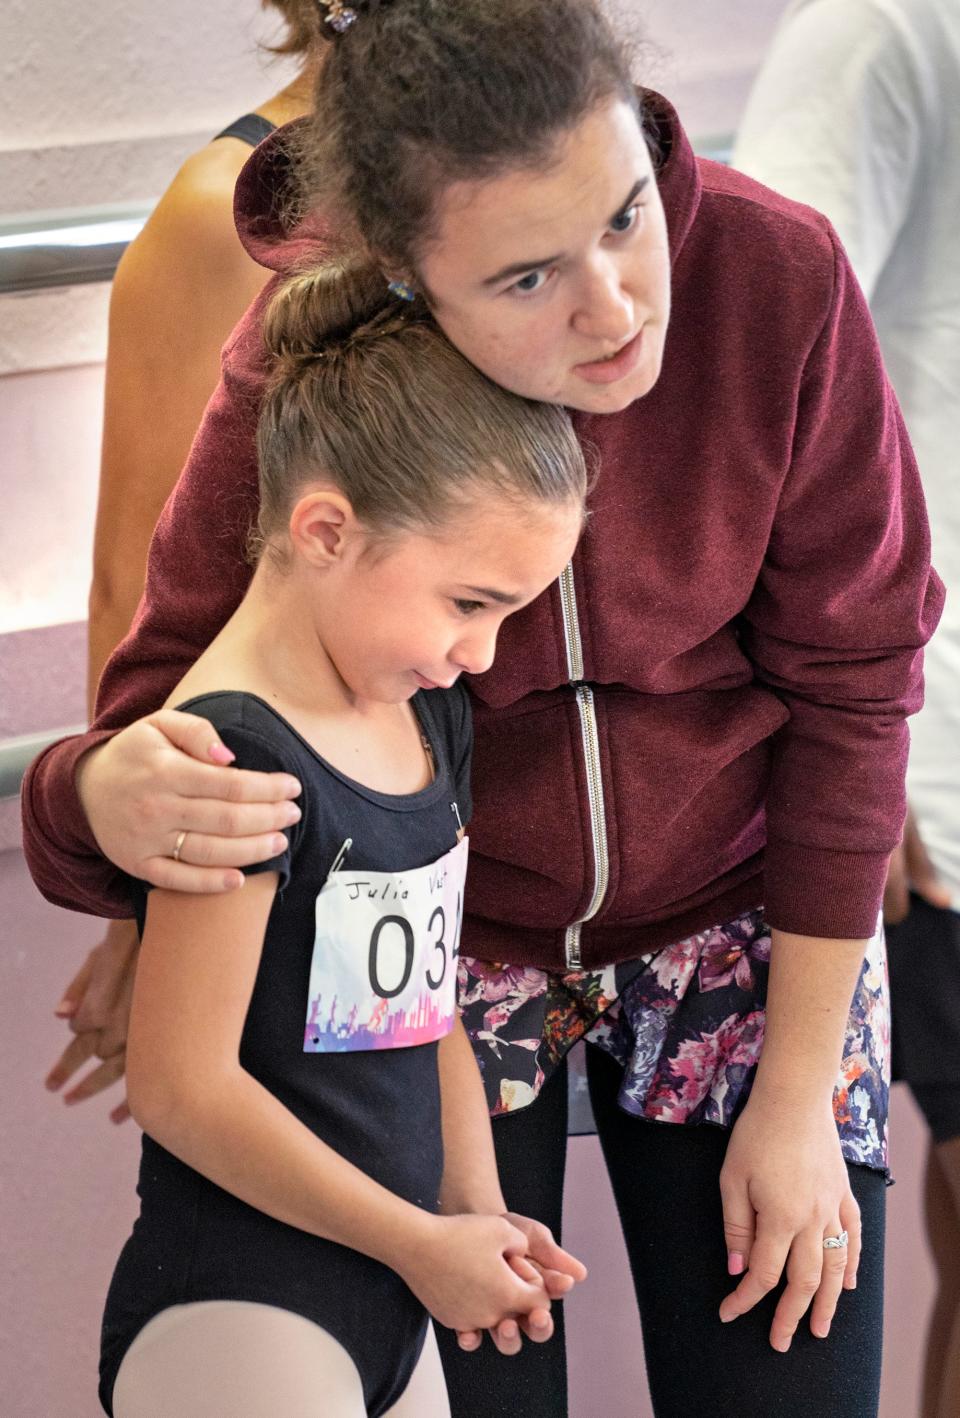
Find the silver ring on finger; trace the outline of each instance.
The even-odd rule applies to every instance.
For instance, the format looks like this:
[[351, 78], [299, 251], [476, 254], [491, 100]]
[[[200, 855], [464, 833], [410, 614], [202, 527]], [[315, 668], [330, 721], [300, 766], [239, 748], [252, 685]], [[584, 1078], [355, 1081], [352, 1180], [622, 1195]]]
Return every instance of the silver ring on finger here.
[[847, 1247], [849, 1240], [848, 1231], [842, 1230], [838, 1236], [826, 1236], [823, 1241], [823, 1248], [827, 1250], [841, 1249]]
[[172, 854], [172, 860], [175, 862], [180, 862], [182, 849], [188, 832], [182, 829], [178, 834]]

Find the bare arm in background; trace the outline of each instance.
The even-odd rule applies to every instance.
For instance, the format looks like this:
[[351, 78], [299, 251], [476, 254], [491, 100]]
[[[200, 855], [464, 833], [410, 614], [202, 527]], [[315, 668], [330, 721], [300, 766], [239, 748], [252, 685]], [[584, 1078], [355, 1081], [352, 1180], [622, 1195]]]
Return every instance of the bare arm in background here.
[[91, 719], [101, 672], [109, 655], [128, 632], [143, 589], [147, 552], [157, 518], [182, 469], [207, 402], [218, 381], [221, 345], [271, 274], [253, 262], [238, 242], [232, 214], [232, 188], [250, 148], [235, 139], [213, 143], [186, 161], [140, 235], [127, 250], [117, 271], [111, 298], [102, 456], [89, 609], [88, 708]]

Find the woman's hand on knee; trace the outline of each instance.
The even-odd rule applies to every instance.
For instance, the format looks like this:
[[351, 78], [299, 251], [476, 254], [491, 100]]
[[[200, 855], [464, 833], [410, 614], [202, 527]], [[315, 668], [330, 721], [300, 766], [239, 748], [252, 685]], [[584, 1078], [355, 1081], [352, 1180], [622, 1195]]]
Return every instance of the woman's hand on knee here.
[[[744, 1277], [720, 1307], [720, 1319], [727, 1323], [748, 1311], [787, 1278], [771, 1324], [770, 1344], [785, 1353], [808, 1308], [812, 1333], [825, 1339], [843, 1288], [854, 1288], [860, 1249], [860, 1214], [850, 1186], [831, 1109], [813, 1118], [779, 1118], [749, 1103], [734, 1128], [720, 1180], [729, 1274]], [[846, 1245], [824, 1247], [824, 1241], [847, 1232]]]
[[214, 893], [235, 889], [243, 884], [241, 867], [269, 859], [287, 847], [280, 831], [301, 816], [294, 801], [301, 788], [296, 779], [284, 773], [268, 774], [230, 768], [233, 757], [206, 718], [173, 710], [161, 710], [133, 724], [83, 756], [77, 768], [77, 792], [102, 854], [130, 875], [171, 891]]

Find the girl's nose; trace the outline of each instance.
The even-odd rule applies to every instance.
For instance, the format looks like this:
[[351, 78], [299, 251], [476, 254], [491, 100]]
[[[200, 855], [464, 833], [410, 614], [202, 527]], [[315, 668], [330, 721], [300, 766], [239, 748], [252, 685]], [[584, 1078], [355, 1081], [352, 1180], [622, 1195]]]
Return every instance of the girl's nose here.
[[482, 632], [477, 631], [463, 637], [456, 645], [451, 653], [451, 659], [463, 673], [480, 674], [489, 669], [493, 662], [495, 656], [497, 629]]

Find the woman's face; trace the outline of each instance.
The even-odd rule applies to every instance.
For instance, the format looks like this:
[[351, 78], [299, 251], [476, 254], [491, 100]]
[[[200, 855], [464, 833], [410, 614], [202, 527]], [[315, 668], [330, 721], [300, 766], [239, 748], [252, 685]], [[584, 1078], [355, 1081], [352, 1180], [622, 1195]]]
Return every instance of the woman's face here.
[[435, 317], [447, 336], [474, 365], [502, 386], [521, 395], [593, 413], [616, 413], [651, 389], [660, 372], [670, 305], [669, 256], [666, 225], [648, 150], [635, 113], [622, 99], [602, 103], [558, 144], [552, 163], [538, 170], [516, 170], [486, 181], [458, 182], [445, 189], [437, 208], [435, 232], [417, 267]]

